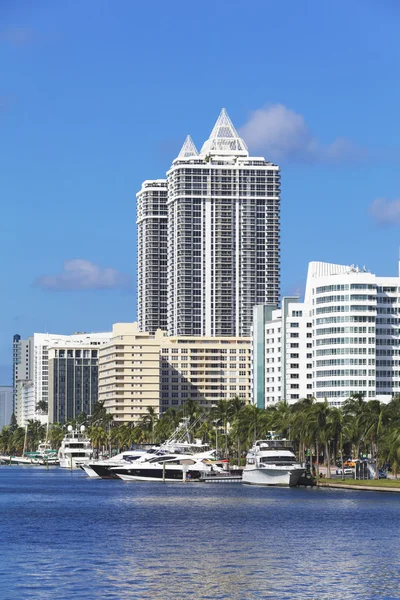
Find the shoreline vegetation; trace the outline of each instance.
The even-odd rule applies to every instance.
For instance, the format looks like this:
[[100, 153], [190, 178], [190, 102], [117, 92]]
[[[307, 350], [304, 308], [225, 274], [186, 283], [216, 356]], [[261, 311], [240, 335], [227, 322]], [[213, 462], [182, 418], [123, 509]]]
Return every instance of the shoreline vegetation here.
[[[206, 409], [190, 398], [180, 406], [169, 408], [159, 416], [154, 408], [148, 407], [141, 418], [135, 422], [116, 421], [101, 402], [96, 402], [91, 415], [79, 414], [75, 419], [64, 424], [54, 423], [47, 427], [38, 421], [29, 421], [26, 428], [19, 427], [13, 414], [11, 425], [3, 427], [0, 433], [0, 453], [7, 455], [21, 454], [25, 451], [35, 451], [40, 441], [48, 440], [56, 450], [60, 445], [69, 424], [75, 427], [84, 424], [97, 454], [112, 455], [138, 444], [159, 444], [170, 438], [183, 418], [187, 419], [192, 440], [198, 439], [218, 450], [219, 457], [229, 459], [232, 465], [244, 465], [247, 451], [257, 439], [266, 439], [272, 434], [280, 438], [292, 441], [299, 462], [313, 466], [316, 478], [320, 479], [319, 465], [326, 466], [326, 474], [322, 482], [330, 481], [332, 472], [344, 464], [345, 458], [367, 456], [376, 462], [376, 481], [379, 469], [389, 466], [396, 480], [400, 462], [400, 396], [395, 397], [387, 405], [376, 400], [366, 401], [362, 393], [356, 393], [346, 400], [340, 408], [329, 405], [328, 401], [318, 402], [313, 398], [303, 399], [291, 404], [284, 400], [264, 409], [246, 403], [237, 397], [228, 400], [222, 399]], [[349, 485], [348, 480], [342, 475], [343, 483]], [[383, 480], [379, 480], [384, 488]]]

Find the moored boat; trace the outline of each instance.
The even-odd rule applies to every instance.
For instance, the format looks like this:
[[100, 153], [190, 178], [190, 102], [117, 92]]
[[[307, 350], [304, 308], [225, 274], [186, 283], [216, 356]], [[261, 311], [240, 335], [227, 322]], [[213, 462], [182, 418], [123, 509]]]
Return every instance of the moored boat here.
[[296, 457], [292, 449], [292, 443], [286, 440], [272, 439], [267, 440], [257, 440], [246, 456], [246, 465], [243, 471], [242, 482], [248, 484], [271, 486], [296, 486], [305, 470], [304, 466], [297, 462]]
[[93, 457], [93, 451], [90, 440], [85, 434], [85, 426], [81, 425], [80, 430], [74, 430], [71, 424], [68, 428], [66, 436], [63, 439], [58, 454], [58, 458], [60, 463], [60, 467], [65, 468], [79, 468], [83, 464], [87, 464]]

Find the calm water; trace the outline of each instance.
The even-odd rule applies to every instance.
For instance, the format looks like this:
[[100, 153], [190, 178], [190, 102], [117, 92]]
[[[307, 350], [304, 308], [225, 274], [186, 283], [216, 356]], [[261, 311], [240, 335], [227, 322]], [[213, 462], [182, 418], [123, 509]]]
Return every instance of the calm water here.
[[0, 595], [1, 599], [163, 599], [237, 599], [272, 598], [355, 599], [400, 598], [400, 495], [332, 490], [262, 488], [223, 484], [197, 484], [125, 483], [117, 481], [90, 480], [82, 473], [56, 469], [1, 466], [0, 471], [1, 557], [0, 562]]

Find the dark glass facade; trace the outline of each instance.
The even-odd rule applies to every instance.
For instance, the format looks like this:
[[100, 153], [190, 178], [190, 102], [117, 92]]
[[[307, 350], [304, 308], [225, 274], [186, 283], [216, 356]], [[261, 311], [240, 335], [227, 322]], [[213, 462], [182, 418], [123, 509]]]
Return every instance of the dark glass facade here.
[[64, 423], [76, 418], [81, 412], [91, 416], [94, 404], [98, 398], [98, 349], [61, 349], [56, 351], [56, 356], [49, 358], [50, 383], [52, 408], [51, 413], [53, 422]]

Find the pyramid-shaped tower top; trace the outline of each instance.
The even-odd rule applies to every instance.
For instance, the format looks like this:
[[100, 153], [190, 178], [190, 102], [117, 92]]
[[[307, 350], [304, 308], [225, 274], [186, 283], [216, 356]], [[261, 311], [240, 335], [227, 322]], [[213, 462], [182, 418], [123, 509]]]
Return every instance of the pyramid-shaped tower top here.
[[177, 158], [187, 158], [195, 156], [198, 156], [198, 152], [194, 143], [190, 135], [187, 135], [183, 145]]
[[208, 140], [204, 143], [200, 153], [202, 155], [207, 155], [211, 154], [224, 155], [248, 156], [249, 155], [247, 147], [242, 138], [240, 138], [229, 117], [225, 109], [223, 108], [212, 131]]

